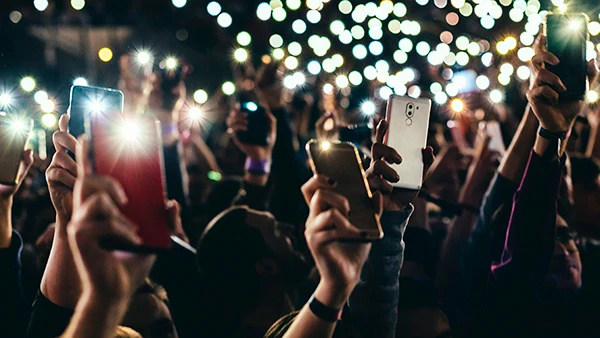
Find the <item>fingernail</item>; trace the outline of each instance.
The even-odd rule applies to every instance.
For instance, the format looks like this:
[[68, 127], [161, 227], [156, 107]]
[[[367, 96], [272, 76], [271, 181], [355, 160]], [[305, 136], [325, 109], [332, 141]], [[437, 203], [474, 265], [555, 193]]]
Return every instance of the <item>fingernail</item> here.
[[328, 179], [327, 183], [332, 186], [336, 185], [337, 182], [333, 179], [329, 178], [331, 179]]
[[363, 230], [360, 234], [360, 235], [362, 238], [366, 238], [368, 235], [368, 233], [364, 231]]

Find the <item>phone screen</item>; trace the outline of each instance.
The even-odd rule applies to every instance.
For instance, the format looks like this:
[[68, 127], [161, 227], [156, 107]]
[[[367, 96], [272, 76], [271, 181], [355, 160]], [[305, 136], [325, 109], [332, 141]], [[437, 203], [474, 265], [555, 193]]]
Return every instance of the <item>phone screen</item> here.
[[349, 143], [339, 142], [319, 142], [312, 140], [306, 145], [311, 161], [311, 165], [314, 172], [328, 177], [336, 181], [337, 183], [333, 191], [347, 198], [349, 202], [352, 212], [349, 217], [350, 222], [361, 230], [367, 232], [367, 240], [376, 240], [383, 237], [383, 233], [380, 225], [379, 219], [372, 201], [372, 197], [356, 147]]
[[123, 109], [123, 93], [117, 90], [106, 88], [82, 86], [72, 86], [71, 91], [69, 114], [70, 119], [68, 129], [73, 136], [78, 137], [85, 133], [85, 120], [86, 116], [95, 113], [122, 113]]
[[248, 124], [247, 131], [242, 131], [238, 132], [238, 137], [240, 141], [244, 143], [262, 146], [266, 146], [269, 142], [268, 118], [266, 114], [266, 109], [253, 101], [242, 101], [240, 104], [240, 111], [247, 114]]
[[120, 209], [126, 217], [138, 226], [138, 235], [143, 239], [142, 247], [122, 247], [117, 243], [111, 243], [110, 247], [116, 249], [139, 251], [153, 251], [170, 247], [171, 242], [166, 215], [166, 202], [164, 165], [160, 127], [159, 122], [144, 118], [133, 119], [120, 114], [113, 115], [91, 114], [89, 119], [90, 123], [87, 133], [91, 141], [91, 155], [94, 173], [112, 177], [121, 184], [128, 198], [128, 203]]
[[559, 93], [561, 100], [579, 100], [583, 99], [587, 88], [586, 82], [587, 72], [586, 51], [588, 38], [588, 19], [586, 15], [582, 14], [548, 14], [546, 21], [546, 27], [547, 47], [548, 51], [554, 54], [560, 61], [557, 66], [547, 65], [547, 69], [557, 75], [562, 80], [568, 91]]
[[17, 176], [22, 156], [33, 126], [33, 121], [30, 119], [25, 119], [0, 113], [0, 164], [0, 183], [14, 186], [17, 182]]

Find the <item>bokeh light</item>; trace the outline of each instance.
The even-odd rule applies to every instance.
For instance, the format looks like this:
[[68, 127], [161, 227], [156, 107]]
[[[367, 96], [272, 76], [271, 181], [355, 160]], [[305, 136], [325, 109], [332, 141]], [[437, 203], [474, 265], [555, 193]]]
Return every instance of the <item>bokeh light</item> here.
[[31, 77], [28, 76], [21, 79], [20, 85], [23, 90], [27, 92], [30, 92], [34, 90], [36, 85], [35, 80]]
[[102, 47], [98, 52], [98, 56], [102, 62], [107, 62], [111, 61], [113, 57], [113, 53], [111, 49], [107, 47]]

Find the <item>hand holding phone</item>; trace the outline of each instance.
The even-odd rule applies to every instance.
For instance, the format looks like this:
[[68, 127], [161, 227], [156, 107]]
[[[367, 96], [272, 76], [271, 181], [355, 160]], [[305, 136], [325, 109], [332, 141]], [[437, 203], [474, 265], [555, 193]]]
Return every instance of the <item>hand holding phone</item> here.
[[33, 121], [30, 119], [0, 113], [0, 183], [14, 186], [20, 183], [18, 174], [25, 149], [33, 127]]
[[241, 102], [233, 108], [227, 119], [227, 123], [229, 130], [233, 137], [233, 139], [239, 148], [251, 158], [257, 160], [270, 160], [276, 139], [277, 131], [277, 123], [275, 118], [271, 113], [254, 101], [247, 100]]
[[143, 242], [139, 246], [131, 247], [120, 247], [118, 243], [112, 243], [115, 249], [139, 251], [155, 251], [168, 248], [171, 244], [167, 216], [165, 180], [161, 133], [159, 122], [151, 119], [138, 117], [134, 119], [125, 117], [121, 115], [111, 115], [94, 114], [88, 115], [89, 121], [86, 133], [91, 142], [90, 153], [93, 171], [98, 174], [114, 178], [121, 184], [126, 195], [128, 202], [120, 208], [124, 215], [138, 227], [137, 232]]
[[99, 113], [106, 114], [119, 114], [123, 112], [123, 103], [124, 97], [122, 92], [114, 89], [88, 86], [72, 86], [70, 94], [70, 105], [68, 111], [69, 119], [68, 130], [70, 134], [77, 138], [85, 133], [85, 128], [84, 124], [87, 117], [91, 114], [95, 114]]
[[336, 185], [332, 188], [333, 192], [342, 196], [348, 200], [351, 213], [347, 218], [351, 223], [364, 233], [363, 240], [376, 240], [383, 237], [383, 233], [379, 219], [379, 215], [374, 203], [372, 194], [356, 147], [348, 143], [310, 140], [305, 147], [309, 156], [311, 168], [316, 175], [322, 175], [334, 181]]

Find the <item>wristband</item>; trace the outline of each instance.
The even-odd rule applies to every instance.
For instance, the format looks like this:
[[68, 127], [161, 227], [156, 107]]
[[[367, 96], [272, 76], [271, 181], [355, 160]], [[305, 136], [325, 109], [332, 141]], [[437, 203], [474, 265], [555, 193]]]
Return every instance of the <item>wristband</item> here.
[[245, 164], [245, 170], [251, 174], [256, 175], [267, 175], [270, 173], [271, 165], [271, 161], [269, 160], [255, 160], [249, 157], [247, 157]]
[[317, 300], [313, 294], [308, 302], [309, 307], [312, 313], [317, 317], [325, 321], [330, 322], [336, 322], [342, 318], [342, 309], [336, 309], [329, 307]]
[[555, 132], [549, 131], [545, 129], [541, 126], [538, 131], [538, 134], [542, 137], [550, 140], [557, 139], [564, 140], [567, 136], [567, 132], [565, 131], [559, 132]]
[[161, 128], [162, 132], [163, 135], [167, 135], [178, 132], [178, 126], [176, 123], [172, 123], [170, 124], [161, 124]]

